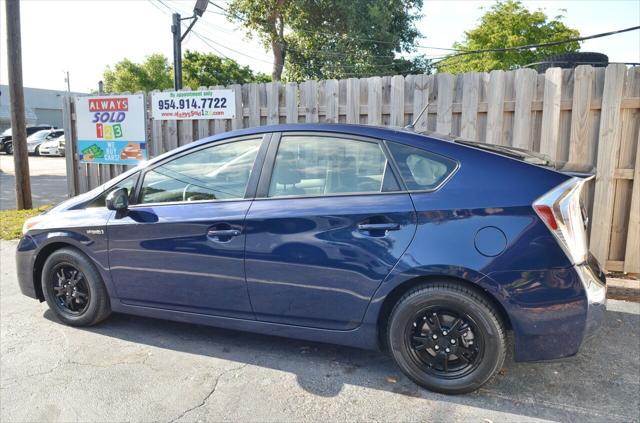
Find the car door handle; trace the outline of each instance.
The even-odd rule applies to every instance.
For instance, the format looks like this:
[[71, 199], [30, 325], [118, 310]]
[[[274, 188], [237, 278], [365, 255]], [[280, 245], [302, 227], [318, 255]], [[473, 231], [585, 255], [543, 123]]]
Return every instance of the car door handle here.
[[211, 238], [220, 239], [226, 239], [241, 235], [241, 230], [232, 229], [228, 229], [230, 230], [209, 230], [207, 233], [207, 237]]
[[400, 229], [400, 225], [397, 223], [382, 223], [378, 224], [358, 224], [358, 230], [363, 231], [391, 231]]

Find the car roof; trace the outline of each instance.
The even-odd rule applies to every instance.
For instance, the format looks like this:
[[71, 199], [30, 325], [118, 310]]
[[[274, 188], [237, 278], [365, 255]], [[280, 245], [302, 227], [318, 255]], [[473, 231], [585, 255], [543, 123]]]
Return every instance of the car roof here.
[[[357, 124], [333, 123], [295, 123], [293, 124], [281, 124], [261, 126], [228, 132], [223, 134], [225, 138], [232, 136], [258, 134], [273, 132], [287, 132], [302, 131], [325, 132], [331, 132], [374, 137], [381, 137], [392, 134], [403, 134], [424, 135], [429, 137], [446, 141], [452, 141], [456, 137], [429, 131], [419, 133], [403, 127], [387, 126], [377, 126]], [[207, 138], [211, 140], [219, 138], [218, 136]]]
[[442, 154], [450, 148], [457, 149], [469, 149], [470, 147], [456, 145], [452, 142], [456, 137], [430, 132], [423, 132], [419, 133], [409, 129], [398, 127], [387, 127], [355, 124], [311, 123], [296, 123], [294, 124], [286, 124], [268, 125], [229, 131], [203, 138], [164, 153], [146, 162], [145, 166], [161, 161], [175, 154], [210, 143], [226, 140], [231, 138], [277, 132], [312, 132], [344, 134], [393, 141], [399, 141], [422, 148], [429, 146], [438, 150], [446, 145], [448, 146]]

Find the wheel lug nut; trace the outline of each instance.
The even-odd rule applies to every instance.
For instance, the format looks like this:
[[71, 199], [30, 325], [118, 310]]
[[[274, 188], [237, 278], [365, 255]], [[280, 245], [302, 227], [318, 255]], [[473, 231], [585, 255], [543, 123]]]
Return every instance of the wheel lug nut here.
[[456, 340], [455, 339], [451, 339], [450, 343], [451, 341], [451, 344], [455, 344], [456, 342]]
[[433, 348], [436, 350], [439, 350], [440, 347], [437, 345]]
[[449, 333], [447, 331], [443, 331], [443, 335], [445, 336]]
[[451, 351], [449, 350], [451, 349], [447, 348], [446, 347], [445, 352], [449, 353]]
[[437, 339], [438, 338], [436, 334], [433, 334], [432, 337], [433, 339]]

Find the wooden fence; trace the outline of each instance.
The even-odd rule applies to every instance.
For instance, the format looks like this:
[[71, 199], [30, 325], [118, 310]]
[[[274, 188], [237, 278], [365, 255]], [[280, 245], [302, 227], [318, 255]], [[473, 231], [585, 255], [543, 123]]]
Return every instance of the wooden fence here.
[[[236, 85], [232, 85], [236, 98], [236, 118], [228, 120], [154, 121], [148, 118], [148, 148], [151, 157], [201, 138], [233, 129], [270, 124], [304, 122], [351, 123], [392, 126], [405, 126], [429, 103], [428, 108], [415, 127], [418, 131], [426, 129], [489, 143], [515, 146], [542, 152], [558, 160], [597, 166], [595, 186], [591, 193], [591, 250], [609, 271], [640, 272], [640, 68], [615, 64], [602, 69], [579, 65], [575, 70], [549, 69], [542, 75], [530, 69], [481, 73], [393, 76], [355, 79]], [[110, 179], [124, 170], [123, 166], [78, 164], [74, 150], [75, 132], [73, 103], [68, 97], [64, 102], [66, 133], [71, 135], [67, 144], [69, 192], [73, 194], [84, 192]]]

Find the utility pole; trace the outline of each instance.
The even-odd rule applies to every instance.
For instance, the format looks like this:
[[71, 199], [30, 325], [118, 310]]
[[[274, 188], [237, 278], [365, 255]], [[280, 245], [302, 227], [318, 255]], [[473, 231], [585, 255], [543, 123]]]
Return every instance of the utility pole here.
[[101, 79], [98, 83], [98, 93], [99, 95], [103, 95], [104, 93], [104, 85], [102, 80]]
[[174, 89], [178, 90], [182, 89], [182, 63], [181, 56], [182, 58], [181, 47], [181, 17], [179, 13], [174, 13], [172, 16], [172, 24], [171, 29], [173, 36], [173, 48], [174, 70]]
[[[187, 18], [181, 18], [180, 13], [172, 13], [172, 20], [171, 31], [173, 35], [173, 48], [174, 70], [174, 89], [178, 90], [182, 89], [182, 60], [181, 43], [192, 28], [198, 19], [198, 17], [202, 16], [206, 9], [208, 4], [208, 0], [196, 0], [196, 2], [193, 15]], [[181, 20], [191, 20], [190, 24], [184, 33], [181, 32]]]
[[7, 52], [8, 77], [10, 97], [12, 142], [15, 173], [16, 197], [16, 206], [18, 210], [32, 209], [32, 202], [26, 134], [25, 112], [22, 71], [21, 42], [20, 15], [20, 4], [18, 0], [5, 0], [6, 8]]

